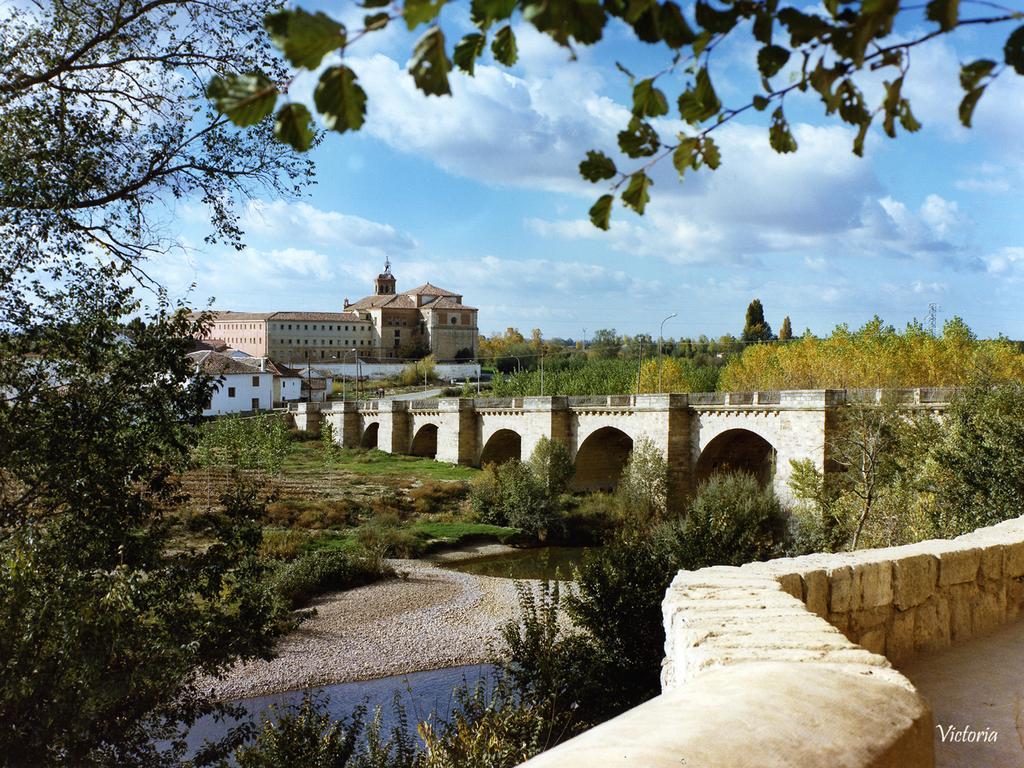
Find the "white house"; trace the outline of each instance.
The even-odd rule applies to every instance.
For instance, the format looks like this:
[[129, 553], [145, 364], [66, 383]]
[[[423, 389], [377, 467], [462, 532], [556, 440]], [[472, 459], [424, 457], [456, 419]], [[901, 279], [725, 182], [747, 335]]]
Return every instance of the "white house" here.
[[251, 361], [242, 361], [257, 365], [264, 359], [266, 369], [273, 374], [273, 399], [275, 406], [292, 401], [298, 401], [302, 399], [302, 387], [303, 379], [301, 373], [297, 370], [276, 362], [268, 358], [251, 358]]
[[206, 350], [187, 355], [196, 363], [197, 370], [218, 378], [217, 384], [208, 406], [203, 412], [203, 416], [270, 410], [274, 401], [274, 374], [266, 368], [266, 359], [254, 359], [246, 363], [221, 353]]

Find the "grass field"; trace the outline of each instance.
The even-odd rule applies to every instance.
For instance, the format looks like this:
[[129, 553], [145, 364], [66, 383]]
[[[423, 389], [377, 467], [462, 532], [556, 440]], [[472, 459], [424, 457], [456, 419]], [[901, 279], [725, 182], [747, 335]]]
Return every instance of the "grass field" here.
[[340, 449], [336, 452], [333, 460], [325, 464], [322, 445], [316, 441], [298, 441], [284, 462], [284, 473], [304, 472], [321, 472], [325, 469], [342, 469], [367, 477], [398, 477], [428, 481], [472, 480], [481, 470], [469, 467], [438, 462], [428, 458], [384, 453], [378, 450]]

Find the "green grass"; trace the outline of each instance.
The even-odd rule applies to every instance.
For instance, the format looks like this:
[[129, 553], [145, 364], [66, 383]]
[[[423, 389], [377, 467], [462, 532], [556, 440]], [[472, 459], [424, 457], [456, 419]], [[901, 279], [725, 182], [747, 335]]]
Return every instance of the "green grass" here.
[[331, 463], [324, 464], [322, 446], [318, 441], [296, 442], [283, 463], [283, 472], [297, 472], [322, 471], [326, 469], [343, 469], [360, 475], [393, 477], [398, 476], [411, 477], [421, 480], [470, 480], [481, 471], [475, 468], [438, 462], [428, 458], [386, 453], [378, 450], [340, 449]]
[[[417, 541], [416, 553], [421, 554], [444, 546], [457, 546], [473, 542], [491, 542], [506, 543], [518, 535], [518, 529], [479, 523], [413, 521], [403, 526]], [[350, 552], [358, 551], [360, 547], [355, 529], [347, 532], [326, 532], [308, 537], [303, 549], [308, 550], [336, 550]]]

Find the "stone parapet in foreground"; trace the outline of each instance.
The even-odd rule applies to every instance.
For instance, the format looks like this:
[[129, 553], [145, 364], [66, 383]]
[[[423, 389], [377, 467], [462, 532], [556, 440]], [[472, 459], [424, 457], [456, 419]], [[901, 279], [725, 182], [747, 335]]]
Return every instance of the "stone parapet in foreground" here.
[[931, 708], [911, 684], [890, 664], [989, 633], [1020, 616], [1024, 601], [1024, 518], [1017, 518], [950, 540], [934, 540], [900, 547], [782, 559], [736, 567], [715, 567], [677, 574], [663, 601], [666, 637], [662, 695], [523, 764], [531, 768], [593, 768], [599, 766], [734, 768], [929, 768], [935, 764]]

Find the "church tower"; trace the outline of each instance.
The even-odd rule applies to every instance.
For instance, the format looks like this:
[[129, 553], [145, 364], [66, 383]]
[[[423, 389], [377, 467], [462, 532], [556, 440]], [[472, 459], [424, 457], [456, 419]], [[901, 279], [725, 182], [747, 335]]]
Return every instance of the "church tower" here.
[[379, 296], [384, 295], [394, 295], [396, 291], [396, 280], [391, 271], [390, 259], [386, 259], [384, 270], [375, 280], [375, 294]]

